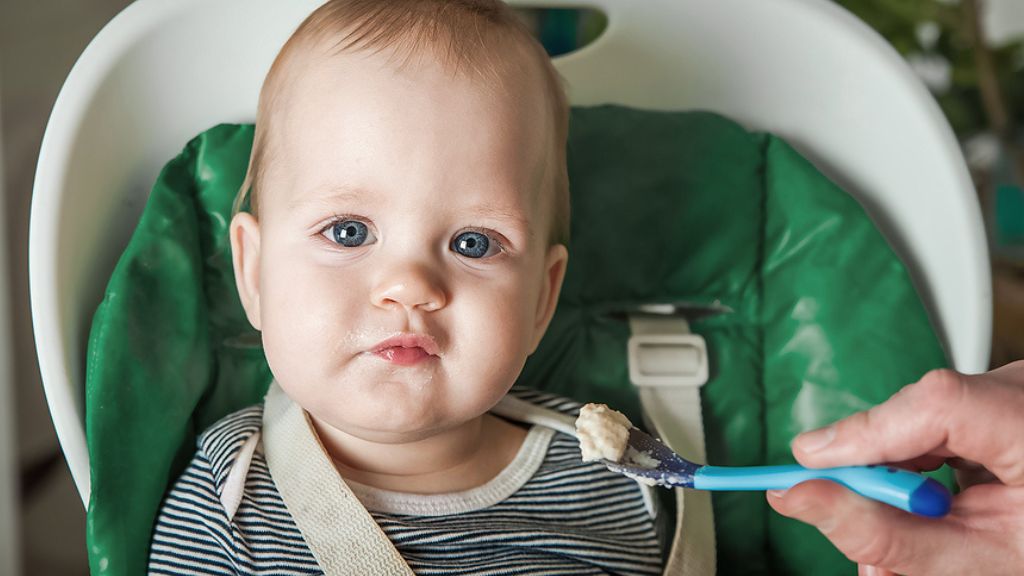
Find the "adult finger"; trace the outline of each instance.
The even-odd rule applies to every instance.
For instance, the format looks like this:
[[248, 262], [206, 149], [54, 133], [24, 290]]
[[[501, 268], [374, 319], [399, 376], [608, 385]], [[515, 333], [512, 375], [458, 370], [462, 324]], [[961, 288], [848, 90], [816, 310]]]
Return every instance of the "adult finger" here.
[[931, 371], [917, 383], [907, 386], [887, 401], [865, 412], [857, 413], [830, 426], [800, 435], [793, 441], [793, 454], [805, 466], [816, 467], [908, 461], [929, 454], [952, 454], [978, 462], [1008, 485], [1024, 485], [1024, 416], [1024, 362], [1018, 362], [983, 375], [966, 376], [947, 370]]

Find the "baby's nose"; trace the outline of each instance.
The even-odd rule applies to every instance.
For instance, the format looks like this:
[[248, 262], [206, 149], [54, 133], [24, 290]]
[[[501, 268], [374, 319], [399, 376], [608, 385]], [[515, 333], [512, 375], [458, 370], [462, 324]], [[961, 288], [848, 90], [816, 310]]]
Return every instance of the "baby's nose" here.
[[371, 298], [374, 305], [383, 308], [389, 308], [400, 306], [408, 310], [416, 309], [426, 312], [437, 311], [446, 305], [447, 300], [444, 288], [437, 274], [425, 266], [419, 265], [409, 265], [394, 269], [383, 276], [372, 292]]

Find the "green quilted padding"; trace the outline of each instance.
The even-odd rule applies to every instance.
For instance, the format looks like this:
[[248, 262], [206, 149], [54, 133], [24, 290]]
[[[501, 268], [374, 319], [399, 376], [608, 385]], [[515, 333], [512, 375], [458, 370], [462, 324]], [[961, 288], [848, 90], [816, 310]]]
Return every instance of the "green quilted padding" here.
[[[627, 378], [626, 349], [628, 322], [614, 312], [643, 303], [678, 302], [719, 311], [694, 319], [690, 327], [708, 341], [712, 377], [702, 391], [709, 464], [754, 465], [792, 462], [788, 444], [794, 435], [874, 404], [946, 360], [904, 267], [858, 205], [779, 138], [750, 132], [717, 115], [695, 112], [652, 112], [605, 106], [573, 110], [568, 151], [573, 211], [571, 257], [558, 311], [539, 349], [528, 361], [519, 383], [589, 401], [608, 402], [639, 422], [639, 402]], [[92, 489], [87, 530], [93, 574], [131, 575], [144, 573], [152, 527], [162, 496], [192, 455], [196, 434], [225, 414], [260, 400], [270, 378], [256, 332], [247, 324], [234, 287], [227, 232], [232, 201], [244, 175], [253, 133], [252, 126], [220, 125], [199, 135], [161, 173], [135, 232], [110, 281], [90, 334], [86, 390], [86, 427], [92, 467]], [[856, 569], [815, 530], [774, 514], [759, 492], [714, 494], [719, 571], [724, 574], [856, 574]]]

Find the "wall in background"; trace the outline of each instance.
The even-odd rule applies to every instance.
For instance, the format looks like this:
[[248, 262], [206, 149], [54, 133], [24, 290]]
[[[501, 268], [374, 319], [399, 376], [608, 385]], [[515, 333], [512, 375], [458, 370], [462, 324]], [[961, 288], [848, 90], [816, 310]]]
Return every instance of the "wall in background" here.
[[[0, 366], [12, 368], [13, 379], [2, 376], [6, 382], [13, 382], [13, 401], [0, 407], [9, 409], [16, 419], [17, 446], [16, 457], [24, 483], [20, 489], [20, 542], [22, 573], [28, 575], [84, 575], [88, 573], [85, 543], [85, 513], [59, 450], [43, 394], [35, 358], [28, 299], [27, 260], [28, 217], [35, 163], [46, 122], [60, 87], [78, 56], [103, 25], [128, 4], [131, 0], [1, 0], [0, 9], [0, 137], [4, 145], [3, 204], [0, 228], [6, 253], [0, 255], [0, 266], [11, 271], [0, 276], [9, 283], [0, 287], [0, 304], [9, 301], [1, 295], [9, 293], [13, 344], [0, 350]], [[1, 575], [15, 574], [0, 566]], [[0, 312], [0, 318], [7, 318], [7, 312]], [[0, 553], [0, 565], [7, 554]]]
[[[10, 317], [8, 307], [7, 286], [0, 283], [0, 574], [17, 574], [20, 567], [20, 556], [18, 530], [20, 507], [16, 498], [18, 487], [14, 413], [12, 408], [14, 395], [11, 365], [11, 342]], [[4, 188], [3, 137], [0, 128], [0, 198], [3, 197]], [[0, 248], [0, 270], [6, 269], [6, 260], [4, 251]], [[5, 223], [0, 217], [0, 246], [3, 246]]]

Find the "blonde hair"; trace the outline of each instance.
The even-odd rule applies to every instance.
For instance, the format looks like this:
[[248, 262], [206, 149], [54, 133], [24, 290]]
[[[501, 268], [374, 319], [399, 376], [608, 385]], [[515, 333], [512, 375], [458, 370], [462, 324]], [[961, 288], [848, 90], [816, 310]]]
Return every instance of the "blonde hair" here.
[[248, 199], [251, 213], [256, 216], [261, 183], [267, 170], [272, 111], [287, 84], [286, 71], [290, 62], [303, 51], [298, 49], [325, 45], [334, 53], [355, 50], [381, 51], [391, 49], [406, 61], [428, 50], [455, 74], [466, 74], [486, 82], [504, 82], [505, 66], [497, 57], [507, 42], [525, 52], [526, 60], [535, 62], [540, 68], [554, 126], [551, 181], [552, 216], [549, 244], [567, 244], [569, 236], [569, 196], [565, 146], [568, 132], [568, 105], [561, 79], [543, 48], [512, 10], [502, 0], [329, 0], [306, 18], [285, 44], [273, 63], [260, 92], [252, 151], [245, 179], [235, 199], [234, 210], [239, 211]]

